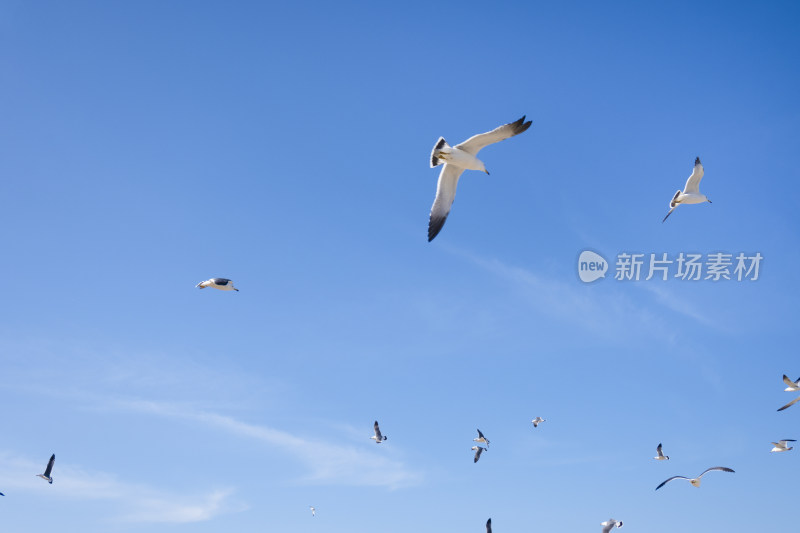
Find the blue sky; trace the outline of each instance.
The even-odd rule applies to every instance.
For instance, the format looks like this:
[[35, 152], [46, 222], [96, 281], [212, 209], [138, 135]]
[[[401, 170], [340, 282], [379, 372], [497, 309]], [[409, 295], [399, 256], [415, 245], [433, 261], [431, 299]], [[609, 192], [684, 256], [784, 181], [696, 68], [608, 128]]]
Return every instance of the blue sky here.
[[[769, 454], [770, 441], [795, 437], [800, 408], [774, 412], [791, 399], [779, 378], [800, 376], [796, 347], [798, 238], [798, 9], [791, 2], [673, 2], [657, 6], [638, 2], [380, 3], [133, 3], [0, 1], [0, 163], [5, 279], [0, 338], [0, 531], [11, 532], [235, 531], [253, 527], [278, 531], [477, 531], [492, 516], [495, 531], [594, 531], [611, 516], [633, 531], [738, 531], [784, 527], [792, 499], [780, 495], [798, 466], [797, 453]], [[613, 263], [617, 253], [761, 253], [764, 258], [757, 282], [578, 281], [575, 260], [583, 249], [594, 249]], [[534, 123], [526, 133], [480, 152], [492, 175], [466, 171], [447, 224], [432, 244], [425, 241], [438, 171], [428, 167], [430, 150], [440, 134], [453, 144], [526, 114]], [[671, 196], [684, 184], [698, 155], [706, 168], [702, 189], [714, 203], [680, 208], [662, 225]], [[672, 474], [694, 475], [716, 464], [733, 467], [736, 474], [711, 473], [699, 489], [677, 484], [652, 490]], [[193, 285], [214, 276], [232, 278], [241, 292], [199, 291]], [[476, 465], [470, 448], [478, 426], [493, 443]], [[37, 478], [51, 453], [57, 454], [52, 487]], [[369, 440], [375, 418], [389, 439], [379, 447]], [[660, 441], [670, 462], [652, 461]], [[529, 421], [537, 415], [548, 420], [534, 431]]]

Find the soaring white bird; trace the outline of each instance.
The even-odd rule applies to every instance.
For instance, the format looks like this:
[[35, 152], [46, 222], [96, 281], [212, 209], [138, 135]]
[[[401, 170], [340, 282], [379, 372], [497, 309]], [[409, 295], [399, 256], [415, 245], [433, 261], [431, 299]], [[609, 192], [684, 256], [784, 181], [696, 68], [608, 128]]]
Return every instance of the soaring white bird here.
[[37, 477], [40, 477], [45, 480], [52, 484], [53, 480], [51, 476], [55, 458], [54, 453], [49, 460], [46, 468], [44, 474], [37, 474]]
[[538, 425], [546, 420], [542, 418], [537, 416], [536, 418], [532, 420], [532, 422], [535, 428], [539, 426]]
[[374, 421], [374, 431], [375, 435], [369, 438], [375, 440], [377, 444], [379, 444], [383, 441], [387, 440], [387, 437], [382, 435], [380, 430], [379, 427], [378, 421]]
[[310, 509], [312, 513], [312, 516], [315, 516], [315, 507], [311, 506], [310, 505]]
[[777, 442], [771, 442], [774, 446], [771, 452], [785, 452], [793, 449], [793, 447], [786, 445], [790, 442], [797, 442], [793, 439], [785, 439]]
[[229, 279], [223, 278], [212, 278], [196, 285], [197, 288], [203, 289], [209, 287], [221, 290], [228, 291], [239, 291], [233, 286], [233, 282]]
[[476, 135], [453, 147], [448, 144], [443, 137], [439, 138], [434, 147], [431, 154], [431, 168], [444, 164], [438, 179], [437, 191], [430, 215], [428, 233], [428, 242], [432, 241], [441, 230], [451, 209], [455, 196], [458, 180], [465, 169], [476, 170], [489, 174], [483, 162], [476, 157], [479, 151], [484, 147], [522, 133], [530, 127], [531, 121], [525, 122], [525, 115], [519, 120], [499, 127], [489, 132]]
[[476, 452], [474, 456], [474, 463], [477, 463], [483, 451], [487, 451], [485, 450], [487, 449], [479, 446], [474, 446], [470, 449], [477, 451]]
[[[783, 380], [787, 387], [784, 391], [791, 392], [795, 392], [800, 390], [800, 378], [794, 383], [788, 376], [784, 374], [783, 376]], [[800, 401], [800, 396], [799, 396], [793, 400], [780, 408], [776, 411], [781, 411], [786, 409], [790, 407], [799, 401]]]
[[711, 471], [720, 471], [729, 472], [733, 473], [735, 471], [726, 467], [711, 467], [706, 470], [699, 475], [695, 478], [690, 478], [682, 476], [674, 476], [666, 480], [657, 486], [655, 490], [659, 489], [667, 483], [673, 480], [678, 479], [682, 479], [687, 480], [695, 487], [699, 487], [701, 483], [701, 479], [703, 475]]
[[670, 202], [670, 210], [661, 222], [665, 221], [678, 205], [683, 204], [696, 204], [700, 203], [711, 202], [705, 195], [699, 192], [699, 185], [704, 173], [704, 169], [698, 156], [695, 161], [693, 172], [687, 180], [686, 184], [683, 191], [678, 190]]
[[490, 517], [487, 521], [486, 526], [486, 533], [492, 533], [491, 523], [491, 519]]
[[612, 518], [607, 521], [601, 523], [602, 529], [602, 533], [608, 533], [615, 527], [619, 528], [623, 527], [623, 522], [616, 520]]
[[800, 378], [796, 381], [792, 381], [788, 376], [784, 374], [783, 379], [784, 383], [789, 386], [783, 391], [790, 392], [800, 391]]
[[490, 441], [484, 437], [482, 433], [478, 428], [477, 430], [478, 434], [478, 438], [473, 439], [474, 442], [485, 443], [487, 446], [488, 449]]
[[660, 443], [657, 447], [657, 456], [653, 459], [660, 460], [669, 460], [669, 456], [665, 456], [662, 451], [662, 444]]

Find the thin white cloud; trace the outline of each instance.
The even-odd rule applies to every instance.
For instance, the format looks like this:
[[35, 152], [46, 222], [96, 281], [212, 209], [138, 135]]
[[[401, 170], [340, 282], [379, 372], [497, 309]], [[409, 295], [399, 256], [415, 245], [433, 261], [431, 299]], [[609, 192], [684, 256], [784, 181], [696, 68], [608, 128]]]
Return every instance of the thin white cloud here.
[[306, 483], [360, 486], [380, 486], [392, 489], [420, 484], [423, 477], [421, 472], [409, 469], [401, 460], [386, 456], [394, 452], [386, 450], [380, 454], [368, 449], [299, 437], [281, 430], [245, 422], [221, 414], [160, 402], [131, 400], [113, 402], [115, 406], [141, 412], [192, 421], [216, 429], [221, 429], [233, 434], [260, 441], [270, 446], [271, 453], [282, 452], [293, 457], [305, 466], [309, 472], [301, 481]]
[[230, 501], [234, 491], [230, 488], [212, 490], [205, 494], [188, 495], [184, 493], [176, 494], [141, 484], [124, 483], [107, 472], [87, 471], [74, 465], [57, 463], [53, 486], [45, 487], [46, 483], [34, 475], [43, 470], [44, 462], [37, 463], [28, 458], [6, 452], [0, 452], [0, 478], [4, 480], [3, 490], [8, 498], [19, 492], [40, 492], [45, 489], [47, 496], [60, 499], [82, 501], [100, 500], [113, 502], [119, 507], [114, 514], [117, 519], [128, 522], [169, 523], [185, 523], [207, 521], [223, 513], [238, 512], [246, 509], [245, 505]]

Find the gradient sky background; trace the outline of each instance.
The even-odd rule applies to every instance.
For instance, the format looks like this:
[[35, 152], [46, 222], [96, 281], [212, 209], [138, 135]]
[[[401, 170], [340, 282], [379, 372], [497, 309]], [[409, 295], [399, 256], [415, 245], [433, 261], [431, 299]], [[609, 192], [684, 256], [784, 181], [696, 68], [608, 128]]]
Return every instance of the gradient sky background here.
[[[793, 2], [404, 2], [398, 3], [0, 2], [0, 150], [4, 291], [0, 323], [0, 532], [211, 532], [252, 531], [330, 532], [482, 532], [489, 516], [496, 532], [599, 531], [599, 522], [615, 516], [632, 532], [770, 531], [784, 528], [793, 511], [799, 453], [769, 454], [771, 440], [800, 437], [800, 407], [775, 412], [794, 396], [783, 392], [782, 373], [800, 377], [797, 337], [800, 244], [798, 208], [800, 8]], [[618, 252], [762, 253], [764, 258], [757, 282], [579, 282], [575, 260], [588, 247], [613, 260]], [[440, 134], [453, 144], [525, 115], [534, 122], [526, 133], [480, 152], [492, 176], [466, 171], [448, 222], [432, 244], [425, 240], [438, 171], [428, 167], [430, 150]], [[672, 194], [685, 183], [697, 155], [706, 166], [702, 189], [714, 204], [681, 207], [662, 225]], [[652, 490], [670, 475], [694, 475], [716, 464], [733, 467], [736, 474], [711, 473], [698, 490], [683, 483]], [[195, 289], [194, 284], [214, 276], [234, 279], [239, 293]], [[478, 426], [493, 443], [476, 465], [470, 447]], [[37, 477], [51, 453], [57, 454], [52, 487]], [[379, 447], [368, 439], [377, 418], [389, 440]], [[651, 460], [660, 441], [670, 462]], [[529, 421], [538, 414], [548, 420], [535, 431]]]

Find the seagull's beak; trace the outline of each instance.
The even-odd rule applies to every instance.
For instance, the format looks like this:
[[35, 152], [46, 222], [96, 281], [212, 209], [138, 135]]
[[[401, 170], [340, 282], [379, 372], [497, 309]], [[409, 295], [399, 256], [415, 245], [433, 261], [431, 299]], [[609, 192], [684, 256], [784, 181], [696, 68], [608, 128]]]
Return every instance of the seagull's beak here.
[[487, 171], [489, 170], [485, 170], [485, 172], [488, 176], [489, 175], [491, 174]]
[[233, 289], [238, 292], [240, 290], [235, 288]]
[[708, 203], [713, 203], [711, 201], [707, 199]]

